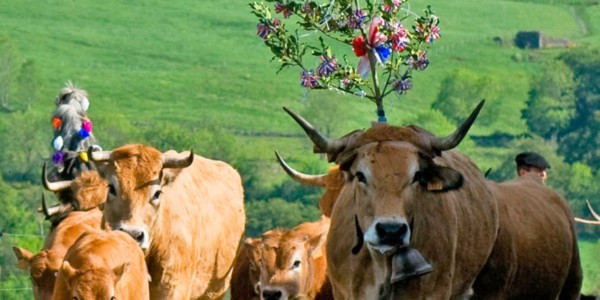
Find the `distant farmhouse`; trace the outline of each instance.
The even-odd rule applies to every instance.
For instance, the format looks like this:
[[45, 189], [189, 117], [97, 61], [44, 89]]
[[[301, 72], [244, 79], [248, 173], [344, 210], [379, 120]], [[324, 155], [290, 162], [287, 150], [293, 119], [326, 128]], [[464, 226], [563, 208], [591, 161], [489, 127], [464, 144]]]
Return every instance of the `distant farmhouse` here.
[[575, 44], [569, 40], [565, 38], [557, 39], [551, 38], [544, 35], [538, 31], [521, 31], [516, 34], [515, 41], [516, 46], [523, 49], [526, 48], [538, 49], [543, 48], [571, 48], [575, 47]]

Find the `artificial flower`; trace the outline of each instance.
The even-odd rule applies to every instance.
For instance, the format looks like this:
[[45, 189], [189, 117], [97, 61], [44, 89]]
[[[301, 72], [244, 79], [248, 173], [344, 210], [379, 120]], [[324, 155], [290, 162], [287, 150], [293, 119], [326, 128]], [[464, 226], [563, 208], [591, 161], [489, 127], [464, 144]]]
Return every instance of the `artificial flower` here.
[[337, 68], [337, 64], [336, 60], [334, 56], [330, 58], [325, 54], [323, 54], [322, 56], [321, 54], [321, 59], [322, 63], [317, 67], [317, 75], [320, 76], [328, 76], [334, 73]]
[[301, 86], [312, 89], [318, 86], [319, 86], [318, 79], [316, 75], [315, 76], [312, 70], [303, 70], [301, 73]]

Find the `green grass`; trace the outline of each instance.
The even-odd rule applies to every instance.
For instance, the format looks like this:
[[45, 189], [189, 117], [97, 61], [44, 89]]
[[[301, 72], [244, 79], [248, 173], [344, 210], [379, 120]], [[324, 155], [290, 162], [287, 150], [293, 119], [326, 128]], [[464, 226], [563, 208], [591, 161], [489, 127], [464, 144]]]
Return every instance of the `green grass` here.
[[582, 264], [582, 266], [584, 273], [584, 280], [583, 284], [582, 293], [589, 294], [600, 295], [600, 257], [597, 255], [600, 250], [600, 240], [595, 241], [579, 241], [579, 246]]

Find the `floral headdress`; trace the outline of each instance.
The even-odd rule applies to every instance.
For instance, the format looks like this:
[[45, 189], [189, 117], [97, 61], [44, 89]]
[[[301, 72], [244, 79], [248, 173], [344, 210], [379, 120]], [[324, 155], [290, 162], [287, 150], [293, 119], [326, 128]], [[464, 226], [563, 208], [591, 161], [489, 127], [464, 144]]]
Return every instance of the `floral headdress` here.
[[[419, 16], [404, 8], [409, 0], [369, 0], [365, 1], [331, 0], [321, 3], [310, 0], [265, 0], [274, 4], [273, 8], [283, 19], [273, 17], [270, 8], [262, 2], [249, 3], [254, 15], [258, 17], [257, 32], [274, 55], [273, 59], [278, 59], [281, 64], [280, 70], [286, 67], [297, 66], [301, 68], [300, 77], [300, 85], [310, 89], [330, 89], [365, 97], [376, 103], [378, 120], [385, 123], [386, 119], [383, 105], [383, 98], [394, 92], [402, 94], [412, 88], [412, 72], [424, 70], [429, 64], [426, 49], [436, 40], [440, 38], [439, 27], [439, 20], [429, 6], [424, 11], [425, 16]], [[326, 42], [350, 46], [359, 61], [351, 60], [345, 55], [335, 57], [333, 47]], [[297, 18], [297, 29], [290, 33], [283, 20]], [[309, 49], [312, 56], [319, 58], [315, 64], [305, 61], [304, 57]], [[311, 38], [311, 34], [299, 34], [300, 30], [317, 34], [318, 38]]]

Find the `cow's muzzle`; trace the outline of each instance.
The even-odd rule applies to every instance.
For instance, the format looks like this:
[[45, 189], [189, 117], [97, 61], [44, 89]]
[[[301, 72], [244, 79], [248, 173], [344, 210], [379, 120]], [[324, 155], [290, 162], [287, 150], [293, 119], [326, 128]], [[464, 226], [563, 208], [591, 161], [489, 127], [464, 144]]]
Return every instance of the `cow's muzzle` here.
[[128, 234], [139, 244], [141, 249], [146, 250], [149, 248], [149, 236], [148, 232], [144, 229], [122, 225], [117, 228], [119, 230], [124, 232]]
[[368, 229], [365, 235], [365, 240], [369, 247], [382, 253], [383, 254], [388, 253], [402, 247], [408, 246], [410, 237], [410, 231], [408, 223], [403, 220], [391, 219], [379, 220], [373, 223]]

